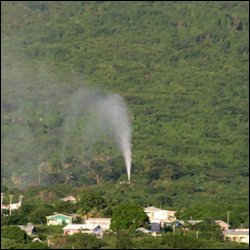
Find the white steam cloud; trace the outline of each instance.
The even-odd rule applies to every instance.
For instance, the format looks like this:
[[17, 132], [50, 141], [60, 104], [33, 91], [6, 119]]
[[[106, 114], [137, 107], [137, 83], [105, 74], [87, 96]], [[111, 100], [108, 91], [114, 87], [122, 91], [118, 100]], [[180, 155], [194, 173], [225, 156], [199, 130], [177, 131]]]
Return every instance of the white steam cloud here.
[[128, 109], [126, 104], [122, 97], [116, 94], [114, 95], [109, 95], [99, 99], [96, 103], [96, 109], [98, 112], [98, 114], [101, 118], [101, 120], [105, 121], [111, 133], [114, 137], [118, 146], [121, 151], [125, 161], [127, 172], [128, 177], [128, 181], [130, 181], [132, 156], [131, 149], [131, 126], [128, 115]]
[[[70, 106], [68, 110], [71, 121], [66, 123], [67, 130], [72, 130], [72, 125], [76, 124], [75, 120], [82, 116], [84, 124], [83, 138], [87, 140], [88, 144], [84, 146], [90, 146], [96, 140], [106, 131], [110, 137], [115, 140], [117, 146], [123, 155], [127, 171], [128, 181], [130, 181], [132, 156], [131, 149], [131, 126], [128, 114], [128, 108], [125, 101], [120, 95], [114, 94], [103, 94], [96, 91], [85, 88], [80, 88], [76, 93], [72, 95]], [[86, 147], [82, 149], [85, 150]]]

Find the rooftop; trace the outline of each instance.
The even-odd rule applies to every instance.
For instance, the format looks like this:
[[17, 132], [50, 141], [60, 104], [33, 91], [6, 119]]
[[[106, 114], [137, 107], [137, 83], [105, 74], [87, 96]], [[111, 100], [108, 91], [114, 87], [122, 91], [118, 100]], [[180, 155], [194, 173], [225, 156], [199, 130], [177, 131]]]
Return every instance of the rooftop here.
[[70, 216], [69, 216], [62, 214], [53, 214], [55, 215], [47, 216], [45, 217], [49, 219], [51, 218], [60, 216], [69, 218], [73, 218]]
[[225, 235], [249, 235], [249, 229], [232, 229], [228, 230], [226, 230], [222, 233]]
[[86, 229], [88, 230], [92, 230], [96, 227], [95, 225], [79, 224], [69, 224], [62, 229], [64, 230], [82, 230]]

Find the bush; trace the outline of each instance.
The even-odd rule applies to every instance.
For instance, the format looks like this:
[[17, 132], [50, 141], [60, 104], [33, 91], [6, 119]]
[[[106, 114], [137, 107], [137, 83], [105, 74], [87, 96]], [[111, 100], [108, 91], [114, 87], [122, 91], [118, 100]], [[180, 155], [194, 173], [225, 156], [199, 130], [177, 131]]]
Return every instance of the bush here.
[[13, 239], [17, 242], [20, 243], [26, 243], [28, 237], [26, 232], [22, 230], [17, 226], [4, 226], [1, 230], [2, 235], [1, 236], [2, 238], [6, 238]]

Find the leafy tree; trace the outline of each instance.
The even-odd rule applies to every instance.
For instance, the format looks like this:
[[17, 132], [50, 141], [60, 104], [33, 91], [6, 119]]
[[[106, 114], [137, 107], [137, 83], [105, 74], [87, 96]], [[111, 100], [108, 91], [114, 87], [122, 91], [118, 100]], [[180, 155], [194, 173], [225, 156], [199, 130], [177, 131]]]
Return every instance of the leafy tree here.
[[15, 214], [17, 213], [10, 215], [12, 216], [7, 216], [3, 217], [1, 221], [2, 225], [23, 225], [28, 223], [28, 221], [27, 217], [23, 216], [23, 215], [19, 213]]
[[106, 203], [102, 195], [98, 193], [90, 191], [84, 191], [80, 196], [80, 200], [77, 204], [79, 211], [82, 211], [83, 213], [87, 213], [91, 211], [92, 209], [96, 209], [98, 211], [106, 207]]
[[200, 238], [201, 237], [206, 239], [213, 240], [222, 241], [223, 239], [223, 235], [220, 226], [218, 225], [214, 222], [209, 220], [205, 220], [205, 221], [192, 225], [191, 228], [192, 230], [199, 231]]
[[126, 232], [119, 232], [116, 238], [115, 247], [117, 249], [133, 249], [134, 244], [133, 243], [131, 239], [131, 235]]
[[78, 233], [70, 236], [62, 237], [61, 236], [54, 239], [53, 242], [53, 243], [56, 248], [63, 249], [73, 249], [71, 248], [80, 249], [98, 249], [104, 246], [105, 244], [103, 240], [99, 239], [94, 235], [91, 235], [82, 233]]
[[27, 216], [30, 222], [37, 224], [45, 224], [46, 222], [46, 216], [51, 215], [54, 211], [54, 207], [50, 205], [46, 205], [46, 204], [44, 205], [40, 205], [30, 212], [28, 216]]
[[55, 203], [55, 210], [60, 213], [75, 213], [77, 209], [77, 205], [73, 203], [61, 201], [59, 201]]
[[129, 229], [129, 230], [133, 231], [137, 228], [142, 227], [148, 227], [149, 218], [142, 208], [140, 206], [133, 204], [121, 204], [113, 209], [112, 217], [111, 220], [111, 224], [110, 228], [113, 230]]
[[[248, 114], [249, 72], [248, 64], [249, 58], [249, 3], [244, 1], [224, 2], [207, 1], [203, 3], [150, 1], [132, 2], [120, 1], [115, 4], [111, 1], [75, 1], [68, 3], [64, 1], [35, 2], [21, 1], [2, 1], [2, 52], [3, 69], [1, 134], [2, 138], [2, 183], [9, 188], [14, 185], [19, 188], [31, 187], [35, 197], [34, 185], [48, 185], [50, 190], [56, 188], [56, 183], [69, 182], [83, 189], [98, 182], [110, 207], [120, 204], [124, 200], [145, 206], [148, 202], [155, 206], [165, 205], [179, 211], [180, 219], [192, 216], [198, 219], [225, 219], [226, 211], [230, 211], [230, 224], [234, 227], [249, 224], [248, 198], [249, 192]], [[124, 162], [120, 152], [109, 148], [110, 139], [87, 149], [92, 138], [86, 125], [85, 112], [76, 102], [74, 93], [83, 86], [82, 75], [88, 86], [107, 92], [118, 93], [124, 97], [131, 111], [131, 119], [133, 126], [133, 153], [132, 180], [125, 192], [120, 188], [102, 185], [104, 181], [113, 183], [126, 176]], [[80, 159], [82, 154], [99, 156], [108, 155], [117, 160], [91, 162], [85, 165]], [[71, 164], [70, 170], [80, 178], [72, 180], [71, 176], [64, 176], [66, 162]], [[68, 185], [61, 185], [60, 197], [65, 194]], [[43, 162], [51, 163], [40, 168], [40, 175], [35, 167]], [[25, 219], [36, 208], [32, 206], [31, 210], [23, 214]], [[3, 204], [9, 203], [7, 193]], [[72, 124], [66, 122], [73, 115]]]
[[28, 237], [26, 232], [22, 230], [17, 226], [4, 226], [1, 230], [2, 236], [3, 238], [7, 238], [14, 239], [16, 242], [21, 243], [26, 243], [27, 241], [27, 237]]
[[32, 242], [27, 244], [26, 244], [22, 246], [22, 249], [50, 249], [46, 243], [36, 242]]
[[180, 235], [165, 235], [161, 240], [161, 244], [163, 244], [166, 248], [179, 249], [199, 249], [202, 245], [202, 243], [198, 240], [194, 238], [186, 236]]

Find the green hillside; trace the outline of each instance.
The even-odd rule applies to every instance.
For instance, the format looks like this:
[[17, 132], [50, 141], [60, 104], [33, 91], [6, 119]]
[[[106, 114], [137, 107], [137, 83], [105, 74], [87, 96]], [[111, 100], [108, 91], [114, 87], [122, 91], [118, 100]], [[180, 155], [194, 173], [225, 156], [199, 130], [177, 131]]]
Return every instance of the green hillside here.
[[[242, 1], [207, 1], [203, 2], [189, 1], [137, 1], [133, 2], [125, 1], [22, 1], [18, 2], [1, 1], [2, 24], [1, 29], [2, 67], [1, 117], [2, 139], [2, 184], [22, 189], [30, 186], [58, 184], [75, 187], [90, 186], [94, 189], [101, 190], [114, 206], [125, 200], [132, 201], [141, 205], [150, 204], [178, 210], [180, 219], [192, 217], [197, 219], [216, 218], [226, 220], [227, 211], [231, 212], [232, 226], [248, 225], [248, 155], [249, 35], [249, 3]], [[86, 121], [76, 97], [84, 87], [106, 94], [116, 93], [124, 97], [128, 105], [132, 127], [132, 183], [129, 187], [117, 184], [126, 179], [126, 171], [121, 153], [104, 133], [92, 144], [93, 131], [86, 130]], [[67, 117], [75, 104], [74, 122], [68, 128]], [[48, 163], [42, 167], [42, 162]]]

